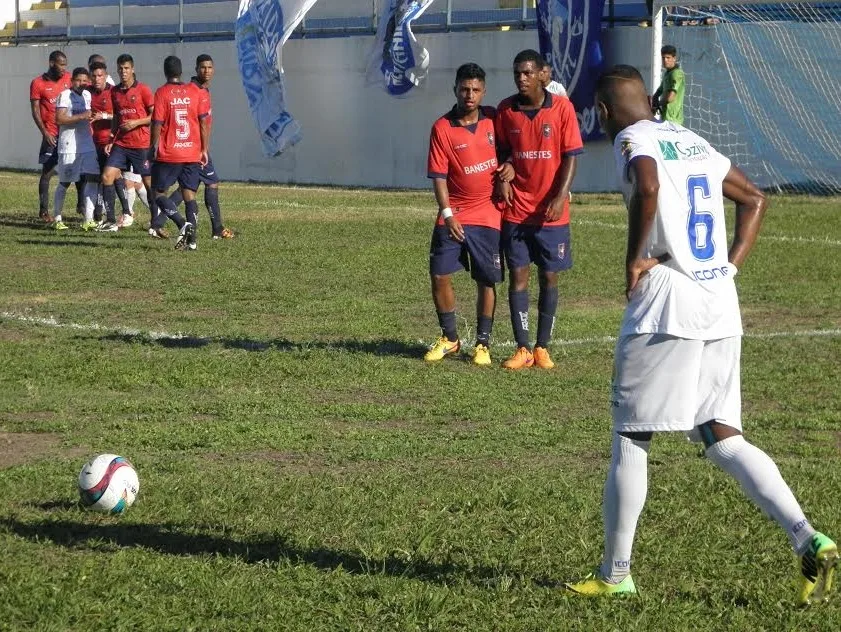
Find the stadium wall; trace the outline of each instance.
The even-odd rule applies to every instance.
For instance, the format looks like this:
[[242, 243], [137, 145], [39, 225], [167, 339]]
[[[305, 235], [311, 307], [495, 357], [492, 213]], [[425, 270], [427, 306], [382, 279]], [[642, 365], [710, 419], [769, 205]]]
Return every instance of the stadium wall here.
[[[162, 83], [162, 60], [171, 53], [180, 56], [188, 68], [199, 53], [211, 53], [216, 63], [216, 76], [212, 87], [214, 116], [212, 156], [222, 179], [376, 187], [426, 188], [427, 139], [432, 122], [453, 105], [452, 84], [456, 67], [469, 60], [482, 64], [488, 75], [486, 104], [495, 104], [514, 91], [511, 69], [512, 56], [522, 49], [536, 46], [536, 31], [485, 31], [465, 33], [425, 34], [421, 36], [431, 53], [434, 65], [425, 88], [416, 97], [400, 101], [364, 84], [365, 59], [373, 38], [368, 36], [290, 40], [283, 51], [290, 111], [303, 126], [303, 141], [279, 157], [267, 160], [262, 155], [238, 75], [235, 50], [232, 41], [171, 44], [65, 45], [69, 69], [85, 63], [92, 51], [105, 55], [113, 75], [114, 61], [121, 52], [130, 52], [135, 60], [139, 79], [155, 88]], [[0, 118], [0, 167], [36, 169], [40, 137], [32, 121], [28, 101], [29, 81], [47, 68], [48, 46], [0, 48], [0, 104], [6, 114]], [[576, 191], [611, 191], [616, 189], [610, 148], [605, 141], [588, 144], [580, 162], [574, 187]], [[608, 63], [623, 62], [638, 65], [644, 77], [649, 75], [649, 30], [636, 28], [606, 30], [605, 55]]]

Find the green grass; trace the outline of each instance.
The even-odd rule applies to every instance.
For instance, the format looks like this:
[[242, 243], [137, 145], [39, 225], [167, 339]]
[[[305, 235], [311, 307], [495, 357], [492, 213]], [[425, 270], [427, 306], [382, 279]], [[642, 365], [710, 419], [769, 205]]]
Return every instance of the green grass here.
[[[657, 436], [651, 454], [649, 495], [636, 540], [634, 574], [642, 596], [636, 600], [584, 601], [566, 596], [557, 586], [594, 568], [601, 554], [601, 490], [609, 458], [612, 345], [623, 307], [624, 210], [618, 196], [579, 195], [572, 206], [575, 268], [562, 279], [561, 307], [552, 348], [557, 370], [505, 373], [498, 364], [512, 349], [506, 300], [497, 309], [493, 368], [482, 370], [458, 359], [427, 367], [420, 356], [437, 334], [427, 275], [427, 251], [434, 206], [432, 194], [225, 184], [221, 190], [223, 212], [237, 239], [212, 243], [205, 214], [197, 252], [184, 254], [145, 235], [146, 214], [125, 234], [55, 234], [31, 221], [37, 209], [35, 176], [0, 172], [0, 482], [0, 630], [738, 630], [838, 630], [841, 595], [825, 607], [794, 610], [794, 563], [784, 534], [743, 498], [737, 486], [681, 437]], [[841, 290], [841, 221], [836, 198], [775, 198], [760, 241], [738, 280], [744, 315], [743, 389], [746, 435], [772, 455], [818, 529], [841, 536], [841, 472]], [[80, 510], [74, 481], [84, 460], [102, 451], [123, 454], [135, 463], [142, 483], [138, 503], [120, 518]], [[466, 274], [455, 277], [464, 334], [472, 332], [474, 291]], [[72, 192], [66, 205], [74, 225]]]

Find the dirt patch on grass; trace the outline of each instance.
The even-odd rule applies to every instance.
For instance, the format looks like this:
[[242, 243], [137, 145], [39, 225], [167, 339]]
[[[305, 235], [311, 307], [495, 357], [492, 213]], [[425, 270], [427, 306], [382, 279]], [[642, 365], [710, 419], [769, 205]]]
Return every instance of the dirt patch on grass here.
[[57, 456], [83, 456], [87, 454], [87, 450], [78, 447], [68, 449], [62, 447], [60, 435], [48, 433], [16, 433], [0, 432], [0, 470], [11, 467]]

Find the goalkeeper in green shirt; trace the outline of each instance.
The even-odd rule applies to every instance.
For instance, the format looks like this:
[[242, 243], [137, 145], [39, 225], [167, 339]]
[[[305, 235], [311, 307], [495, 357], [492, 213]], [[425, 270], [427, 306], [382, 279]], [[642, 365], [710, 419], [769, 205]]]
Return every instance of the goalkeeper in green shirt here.
[[683, 103], [685, 88], [685, 74], [679, 66], [677, 59], [677, 49], [671, 45], [666, 45], [661, 48], [662, 63], [665, 73], [660, 86], [652, 97], [652, 109], [655, 114], [660, 114], [662, 119], [682, 125], [684, 120], [683, 111]]

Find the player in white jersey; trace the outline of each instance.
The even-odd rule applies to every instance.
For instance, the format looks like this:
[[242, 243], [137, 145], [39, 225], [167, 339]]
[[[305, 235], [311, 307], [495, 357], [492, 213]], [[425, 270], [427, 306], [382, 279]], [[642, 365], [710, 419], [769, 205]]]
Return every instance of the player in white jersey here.
[[[603, 497], [605, 552], [599, 571], [579, 582], [567, 585], [568, 590], [587, 596], [635, 593], [630, 558], [637, 522], [647, 495], [647, 454], [654, 431], [684, 431], [704, 444], [706, 457], [737, 480], [745, 494], [784, 529], [800, 561], [798, 606], [826, 599], [838, 557], [837, 544], [811, 526], [770, 456], [746, 441], [741, 433], [740, 354], [742, 329], [734, 278], [755, 242], [767, 204], [765, 197], [746, 176], [700, 137], [675, 123], [653, 120], [642, 76], [632, 66], [616, 66], [601, 76], [597, 84], [596, 99], [600, 123], [612, 139], [622, 189], [628, 209], [629, 229], [626, 263], [626, 294], [628, 301], [616, 350], [612, 404], [614, 429], [611, 462]], [[724, 197], [737, 203], [733, 243], [728, 246], [725, 229]]]
[[89, 83], [89, 73], [86, 68], [80, 67], [73, 70], [71, 81], [71, 87], [60, 94], [56, 107], [56, 122], [59, 127], [57, 168], [59, 183], [54, 195], [55, 220], [54, 229], [61, 231], [69, 229], [62, 220], [62, 210], [67, 189], [70, 184], [81, 180], [85, 180], [84, 195], [85, 200], [84, 219], [81, 228], [86, 231], [91, 230], [97, 226], [93, 220], [94, 205], [97, 195], [100, 172], [90, 124], [94, 116], [91, 110], [91, 95], [85, 88]]

